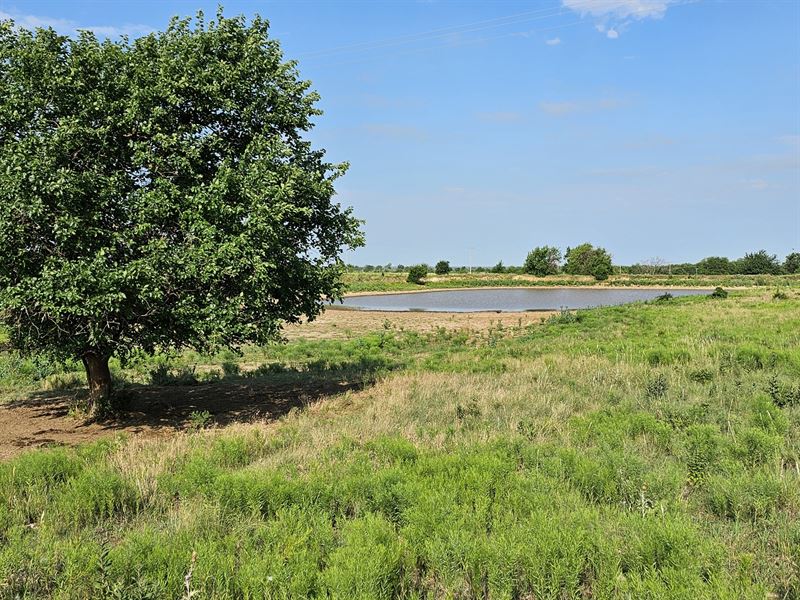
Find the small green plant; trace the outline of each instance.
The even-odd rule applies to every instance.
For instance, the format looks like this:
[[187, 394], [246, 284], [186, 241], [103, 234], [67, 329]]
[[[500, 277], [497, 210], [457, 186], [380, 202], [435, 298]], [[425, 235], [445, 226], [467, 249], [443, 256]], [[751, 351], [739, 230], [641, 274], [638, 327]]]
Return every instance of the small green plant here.
[[777, 407], [781, 408], [800, 405], [800, 385], [791, 385], [780, 381], [776, 375], [773, 375], [768, 382], [767, 391], [772, 401]]
[[241, 370], [238, 363], [226, 361], [222, 363], [222, 370], [225, 377], [237, 376], [241, 374]]
[[715, 298], [727, 298], [728, 296], [728, 292], [721, 287], [717, 286], [714, 290], [710, 295], [710, 297]]
[[708, 383], [714, 379], [714, 372], [710, 369], [705, 368], [701, 368], [693, 371], [689, 373], [689, 379], [698, 383]]
[[656, 303], [664, 303], [668, 302], [673, 299], [673, 295], [669, 292], [665, 292], [654, 299], [655, 304]]
[[201, 411], [194, 411], [189, 415], [188, 424], [189, 429], [197, 431], [207, 428], [211, 423], [213, 418], [210, 412], [206, 410]]
[[786, 300], [790, 297], [789, 296], [786, 292], [780, 289], [776, 289], [772, 297], [773, 299], [779, 301]]
[[645, 388], [646, 397], [649, 399], [656, 399], [664, 397], [668, 391], [669, 385], [665, 375], [661, 373], [647, 381]]
[[459, 422], [463, 422], [471, 418], [478, 418], [482, 415], [480, 409], [475, 401], [471, 401], [463, 405], [459, 403], [456, 407], [456, 417]]
[[419, 285], [425, 284], [424, 283], [423, 279], [427, 276], [428, 268], [425, 264], [421, 264], [410, 267], [407, 279], [407, 283], [413, 283]]
[[571, 311], [565, 308], [561, 308], [559, 312], [549, 316], [546, 322], [547, 325], [559, 325], [575, 323], [581, 320], [580, 314], [575, 311]]
[[703, 481], [717, 460], [719, 454], [721, 437], [717, 428], [710, 425], [694, 425], [687, 428], [686, 434], [687, 438], [686, 442], [687, 454], [688, 479], [690, 483], [696, 485]]

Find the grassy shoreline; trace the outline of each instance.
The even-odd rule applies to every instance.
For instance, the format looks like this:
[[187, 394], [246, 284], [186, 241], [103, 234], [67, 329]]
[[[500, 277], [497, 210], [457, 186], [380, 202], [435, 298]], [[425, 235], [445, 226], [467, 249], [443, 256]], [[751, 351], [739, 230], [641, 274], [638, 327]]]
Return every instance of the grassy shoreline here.
[[469, 275], [460, 273], [440, 276], [429, 274], [423, 286], [406, 282], [406, 273], [379, 273], [347, 272], [344, 277], [347, 295], [355, 295], [360, 293], [422, 291], [441, 289], [463, 289], [493, 287], [540, 287], [544, 288], [583, 287], [606, 288], [610, 287], [649, 288], [714, 288], [718, 286], [733, 289], [745, 289], [753, 287], [770, 288], [800, 288], [800, 275], [724, 275], [716, 276], [704, 275], [692, 276], [636, 275], [611, 275], [607, 281], [599, 282], [590, 277], [565, 275], [538, 278], [532, 276], [483, 273]]

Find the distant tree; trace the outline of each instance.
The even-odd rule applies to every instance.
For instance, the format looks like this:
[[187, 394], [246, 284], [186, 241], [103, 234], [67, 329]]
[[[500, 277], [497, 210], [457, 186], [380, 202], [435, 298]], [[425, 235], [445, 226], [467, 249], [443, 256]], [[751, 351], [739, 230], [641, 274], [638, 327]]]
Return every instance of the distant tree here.
[[492, 266], [491, 272], [494, 273], [501, 274], [506, 272], [506, 268], [504, 265], [502, 260], [500, 260], [493, 268]]
[[409, 272], [407, 278], [407, 282], [417, 284], [424, 284], [423, 279], [428, 275], [428, 269], [427, 265], [423, 264], [418, 264], [420, 265], [415, 265], [409, 268]]
[[733, 271], [733, 265], [729, 259], [725, 257], [715, 257], [707, 257], [698, 262], [696, 266], [698, 274], [711, 275], [716, 275], [731, 274]]
[[800, 252], [793, 252], [786, 256], [786, 258], [783, 264], [783, 269], [785, 273], [789, 274], [793, 274], [800, 273]]
[[598, 247], [596, 248], [589, 243], [585, 243], [570, 250], [566, 257], [566, 263], [564, 269], [567, 274], [586, 275], [591, 275], [597, 280], [605, 280], [612, 272], [612, 267], [611, 256], [604, 248]]
[[435, 268], [435, 273], [438, 275], [445, 275], [451, 272], [450, 262], [445, 260], [441, 260], [436, 263]]
[[781, 270], [781, 265], [776, 255], [769, 255], [764, 249], [757, 252], [745, 254], [744, 257], [736, 261], [735, 268], [735, 272], [743, 274], [778, 274]]
[[645, 264], [648, 268], [649, 273], [654, 275], [661, 272], [666, 265], [666, 260], [660, 257], [656, 256], [648, 259]]
[[272, 341], [279, 336], [282, 323], [317, 316], [327, 301], [341, 296], [342, 250], [362, 245], [359, 222], [333, 201], [335, 179], [345, 172], [345, 165], [331, 164], [304, 136], [320, 112], [315, 106], [318, 98], [268, 33], [267, 21], [222, 17], [206, 23], [200, 13], [196, 19], [173, 20], [165, 31], [135, 40], [101, 41], [89, 31], [71, 39], [46, 28], [30, 32], [7, 21], [0, 22], [0, 311], [14, 346], [23, 352], [82, 359], [94, 409], [105, 405], [112, 392], [109, 357], [189, 347], [203, 351]]
[[562, 258], [559, 248], [548, 246], [535, 247], [527, 256], [523, 268], [526, 273], [541, 277], [557, 274], [559, 270]]

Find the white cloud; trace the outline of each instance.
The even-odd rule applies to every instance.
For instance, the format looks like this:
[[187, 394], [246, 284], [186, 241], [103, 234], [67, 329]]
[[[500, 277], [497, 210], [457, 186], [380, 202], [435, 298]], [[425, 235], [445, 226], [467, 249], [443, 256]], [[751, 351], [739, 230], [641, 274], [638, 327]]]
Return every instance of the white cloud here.
[[562, 0], [563, 6], [583, 16], [590, 16], [596, 18], [596, 29], [611, 39], [616, 39], [627, 27], [633, 20], [654, 19], [659, 19], [664, 16], [669, 6], [683, 0]]
[[556, 37], [551, 39], [547, 39], [545, 42], [546, 45], [553, 46], [561, 44], [561, 41], [559, 37]]
[[74, 35], [83, 30], [92, 31], [100, 37], [119, 37], [125, 35], [132, 37], [149, 33], [155, 30], [151, 27], [139, 24], [125, 24], [120, 26], [102, 25], [83, 25], [71, 20], [29, 14], [11, 13], [0, 11], [0, 20], [13, 20], [16, 25], [26, 29], [45, 28], [51, 28], [61, 34], [68, 35]]

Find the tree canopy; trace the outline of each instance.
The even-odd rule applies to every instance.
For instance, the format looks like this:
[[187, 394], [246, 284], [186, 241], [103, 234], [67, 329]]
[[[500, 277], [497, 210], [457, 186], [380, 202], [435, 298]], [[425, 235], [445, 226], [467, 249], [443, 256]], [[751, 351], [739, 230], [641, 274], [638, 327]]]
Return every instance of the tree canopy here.
[[781, 264], [776, 255], [770, 255], [764, 250], [759, 250], [758, 252], [748, 253], [742, 258], [736, 261], [736, 272], [744, 274], [777, 274], [781, 272]]
[[564, 267], [564, 272], [577, 275], [590, 275], [599, 280], [605, 280], [612, 272], [612, 264], [610, 254], [603, 248], [599, 247], [595, 247], [587, 243], [578, 246], [567, 251], [566, 256], [566, 263]]
[[347, 166], [326, 162], [324, 150], [314, 148], [304, 135], [311, 128], [318, 97], [299, 76], [294, 61], [284, 61], [279, 43], [269, 37], [266, 20], [222, 17], [207, 23], [201, 13], [194, 19], [174, 19], [166, 30], [134, 40], [102, 41], [87, 31], [72, 40], [49, 29], [23, 30], [6, 21], [0, 24], [0, 314], [19, 350], [82, 358], [95, 396], [105, 397], [109, 392], [108, 357], [187, 346], [203, 350], [268, 342], [279, 336], [281, 323], [318, 315], [327, 300], [342, 295], [340, 252], [363, 244], [358, 220], [334, 201], [334, 183]]
[[527, 256], [523, 268], [526, 273], [541, 277], [558, 274], [562, 258], [559, 248], [548, 246], [535, 247]]

